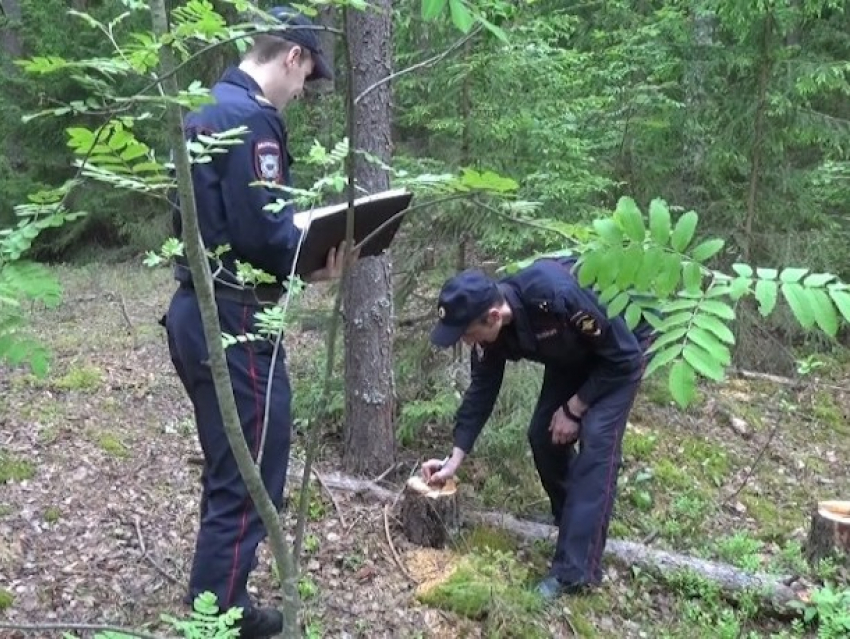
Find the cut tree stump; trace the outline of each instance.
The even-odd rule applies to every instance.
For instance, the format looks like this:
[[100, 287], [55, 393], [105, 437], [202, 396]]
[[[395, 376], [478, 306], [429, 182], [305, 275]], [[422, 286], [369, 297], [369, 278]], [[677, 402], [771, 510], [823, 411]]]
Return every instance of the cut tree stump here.
[[850, 501], [834, 501], [820, 501], [812, 511], [811, 523], [806, 548], [806, 557], [812, 567], [816, 567], [820, 560], [838, 555], [843, 556], [846, 563], [850, 554]]
[[402, 495], [400, 507], [400, 518], [405, 536], [414, 544], [435, 548], [444, 548], [459, 528], [460, 522], [456, 483], [450, 479], [442, 488], [434, 488], [417, 476], [409, 478]]

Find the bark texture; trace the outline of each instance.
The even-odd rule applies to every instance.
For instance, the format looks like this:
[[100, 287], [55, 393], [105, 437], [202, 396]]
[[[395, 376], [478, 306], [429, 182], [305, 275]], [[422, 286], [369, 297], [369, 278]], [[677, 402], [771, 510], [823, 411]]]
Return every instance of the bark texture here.
[[[379, 474], [395, 459], [395, 396], [392, 363], [393, 309], [391, 258], [385, 255], [360, 259], [348, 272], [344, 299], [346, 354], [345, 359], [346, 393], [346, 411], [344, 465], [347, 472]], [[375, 0], [365, 11], [347, 10], [345, 29], [350, 49], [352, 69], [350, 91], [356, 96], [392, 72], [392, 5], [390, 0]], [[355, 131], [352, 144], [357, 151], [354, 162], [354, 174], [356, 186], [370, 194], [389, 189], [389, 176], [385, 170], [363, 157], [362, 151], [388, 163], [391, 155], [391, 96], [389, 83], [384, 83], [364, 97], [354, 108]]]

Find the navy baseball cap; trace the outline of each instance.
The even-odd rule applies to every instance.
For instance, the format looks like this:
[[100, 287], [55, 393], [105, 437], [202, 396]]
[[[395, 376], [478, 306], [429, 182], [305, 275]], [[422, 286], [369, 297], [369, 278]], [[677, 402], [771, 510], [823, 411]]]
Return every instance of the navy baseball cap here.
[[288, 41], [301, 46], [309, 50], [314, 61], [314, 67], [312, 72], [305, 80], [310, 81], [320, 79], [333, 80], [333, 72], [321, 48], [318, 36], [319, 30], [310, 19], [290, 7], [280, 6], [269, 9], [268, 13], [281, 23], [287, 25], [287, 29], [277, 34]]
[[440, 292], [438, 300], [438, 320], [431, 333], [431, 341], [435, 346], [447, 348], [456, 344], [472, 323], [482, 317], [499, 297], [498, 287], [494, 281], [481, 271], [472, 269], [461, 272], [447, 281]]

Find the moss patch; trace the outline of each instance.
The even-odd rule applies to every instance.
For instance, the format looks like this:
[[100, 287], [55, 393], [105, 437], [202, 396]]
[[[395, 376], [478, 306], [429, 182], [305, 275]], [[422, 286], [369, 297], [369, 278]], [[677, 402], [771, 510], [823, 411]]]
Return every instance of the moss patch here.
[[0, 485], [10, 481], [24, 481], [32, 478], [35, 474], [35, 465], [30, 461], [14, 457], [6, 453], [0, 452]]
[[483, 550], [462, 557], [456, 567], [447, 578], [418, 593], [417, 598], [424, 604], [482, 622], [487, 636], [545, 638], [551, 636], [540, 620], [540, 614], [544, 608], [544, 602], [531, 587], [528, 569], [519, 563], [512, 553], [489, 550]]

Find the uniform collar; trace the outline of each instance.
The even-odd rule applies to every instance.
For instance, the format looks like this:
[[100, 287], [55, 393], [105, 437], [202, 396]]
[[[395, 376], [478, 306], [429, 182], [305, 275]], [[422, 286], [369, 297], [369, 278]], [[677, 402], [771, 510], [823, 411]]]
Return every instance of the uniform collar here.
[[227, 68], [221, 78], [221, 82], [235, 85], [240, 87], [253, 94], [257, 94], [262, 96], [262, 90], [258, 83], [249, 74], [235, 66], [232, 66]]
[[513, 319], [512, 324], [508, 328], [513, 328], [520, 346], [524, 351], [529, 352], [534, 350], [536, 342], [528, 320], [524, 304], [515, 288], [507, 282], [500, 282], [498, 285], [500, 290], [503, 294], [508, 305], [511, 309]]

